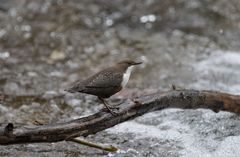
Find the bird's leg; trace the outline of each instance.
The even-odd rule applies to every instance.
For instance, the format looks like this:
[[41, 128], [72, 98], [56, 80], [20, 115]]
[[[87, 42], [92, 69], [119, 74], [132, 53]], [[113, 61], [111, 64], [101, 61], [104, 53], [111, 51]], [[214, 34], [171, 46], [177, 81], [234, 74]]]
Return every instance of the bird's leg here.
[[119, 106], [125, 102], [125, 100], [121, 100], [120, 104], [119, 102], [114, 103], [114, 105], [108, 105], [109, 108], [114, 109], [118, 109], [118, 111], [120, 107]]
[[[108, 107], [111, 109], [119, 109], [119, 104], [120, 106], [123, 102], [124, 103], [123, 99], [120, 103], [116, 103], [116, 105], [114, 102], [114, 105], [110, 105], [108, 102]], [[106, 100], [105, 99], [105, 101], [106, 101]]]
[[124, 102], [120, 102], [122, 103], [116, 105], [114, 104], [115, 105], [110, 105], [109, 102], [108, 103], [105, 99], [101, 98], [98, 98], [100, 99], [104, 99], [102, 100], [100, 101], [104, 102], [103, 101], [106, 103], [103, 105], [107, 104], [108, 108], [113, 109], [119, 109], [119, 107], [118, 106]]
[[108, 107], [111, 109], [119, 109], [118, 104], [116, 105], [109, 105], [108, 103]]
[[121, 102], [114, 106], [118, 106], [124, 103], [125, 101], [126, 100], [121, 100]]
[[118, 115], [113, 111], [112, 111], [108, 104], [106, 100], [100, 97], [98, 97], [100, 101], [101, 99], [102, 102], [112, 115], [114, 116]]

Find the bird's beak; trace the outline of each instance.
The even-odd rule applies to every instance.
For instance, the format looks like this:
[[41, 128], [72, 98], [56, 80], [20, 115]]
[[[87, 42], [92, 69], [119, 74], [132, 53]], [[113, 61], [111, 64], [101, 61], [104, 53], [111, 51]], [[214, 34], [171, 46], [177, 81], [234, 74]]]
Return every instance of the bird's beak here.
[[133, 65], [138, 65], [143, 63], [141, 62], [137, 62], [133, 63]]

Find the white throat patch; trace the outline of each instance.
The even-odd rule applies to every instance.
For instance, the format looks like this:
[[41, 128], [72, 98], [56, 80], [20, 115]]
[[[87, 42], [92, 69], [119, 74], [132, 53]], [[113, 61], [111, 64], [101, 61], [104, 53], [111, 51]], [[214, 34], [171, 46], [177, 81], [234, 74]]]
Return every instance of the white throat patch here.
[[126, 71], [123, 75], [123, 80], [121, 84], [122, 88], [124, 88], [128, 82], [129, 78], [130, 78], [131, 72], [133, 68], [133, 66], [132, 66], [128, 67], [128, 69]]

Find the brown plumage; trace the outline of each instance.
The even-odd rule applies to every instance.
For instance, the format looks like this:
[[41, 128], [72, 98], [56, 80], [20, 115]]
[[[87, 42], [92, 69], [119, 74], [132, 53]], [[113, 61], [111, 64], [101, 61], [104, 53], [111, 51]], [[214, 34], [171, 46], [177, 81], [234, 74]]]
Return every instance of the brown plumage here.
[[[129, 80], [124, 80], [126, 81], [124, 84], [123, 81], [124, 75], [129, 67], [136, 65], [141, 64], [141, 62], [135, 62], [131, 60], [127, 59], [120, 62], [119, 62], [113, 66], [105, 69], [82, 81], [79, 81], [70, 88], [65, 91], [67, 91], [73, 93], [77, 92], [90, 94], [93, 95], [98, 96], [98, 97], [112, 114], [114, 114], [114, 113], [109, 107], [107, 103], [107, 102], [103, 99], [108, 98], [121, 90], [126, 83]], [[129, 78], [131, 71], [131, 69], [129, 75], [127, 79]]]

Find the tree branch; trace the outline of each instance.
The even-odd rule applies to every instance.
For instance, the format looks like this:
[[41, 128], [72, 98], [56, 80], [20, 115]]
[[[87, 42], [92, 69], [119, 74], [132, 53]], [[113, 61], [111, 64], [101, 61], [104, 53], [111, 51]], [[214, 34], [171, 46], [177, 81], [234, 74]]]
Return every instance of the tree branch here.
[[38, 126], [33, 125], [31, 126], [14, 124], [10, 123], [6, 124], [0, 124], [0, 144], [3, 145], [21, 143], [46, 142], [54, 142], [66, 140], [71, 140], [76, 137], [83, 136], [87, 136], [101, 131], [111, 127], [125, 121], [129, 120], [142, 115], [146, 113], [167, 108], [174, 108], [191, 109], [204, 108], [211, 109], [216, 112], [223, 110], [236, 113], [240, 113], [240, 96], [217, 92], [211, 91], [182, 90], [181, 90], [174, 90], [170, 91], [164, 92], [159, 92], [137, 98], [133, 101], [128, 100], [119, 106], [118, 114], [117, 116], [113, 116], [106, 111], [99, 111], [99, 112], [89, 116], [62, 123], [50, 124]]
[[77, 137], [75, 138], [70, 140], [70, 141], [80, 144], [91, 147], [103, 150], [110, 152], [116, 152], [118, 149], [115, 147], [111, 145], [106, 144], [96, 143], [90, 142], [81, 138]]

